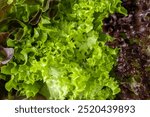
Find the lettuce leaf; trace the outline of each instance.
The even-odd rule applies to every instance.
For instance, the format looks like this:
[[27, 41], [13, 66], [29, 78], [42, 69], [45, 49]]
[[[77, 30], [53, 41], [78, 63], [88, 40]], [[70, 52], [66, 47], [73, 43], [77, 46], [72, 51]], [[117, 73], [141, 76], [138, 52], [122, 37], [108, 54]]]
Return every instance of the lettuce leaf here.
[[[114, 12], [126, 13], [125, 9], [121, 5], [120, 0], [63, 0], [53, 6], [53, 10], [49, 8], [52, 5], [45, 5], [44, 10], [39, 6], [49, 2], [40, 1], [39, 4], [34, 3], [30, 4], [25, 0], [20, 1], [16, 0], [16, 5], [15, 3], [11, 10], [10, 15], [11, 19], [16, 19], [14, 24], [18, 23], [18, 26], [11, 29], [16, 29], [16, 31], [13, 31], [7, 42], [7, 46], [14, 48], [15, 53], [12, 61], [11, 61], [5, 66], [0, 69], [2, 74], [10, 75], [10, 80], [6, 84], [6, 88], [9, 92], [14, 88], [20, 95], [24, 95], [28, 98], [36, 96], [37, 93], [40, 93], [48, 99], [114, 99], [116, 94], [120, 91], [118, 83], [115, 79], [109, 76], [109, 74], [113, 67], [116, 61], [118, 50], [107, 47], [105, 44], [108, 40], [112, 40], [112, 38], [102, 33], [102, 20], [110, 14]], [[57, 13], [51, 17], [50, 13], [56, 9]], [[30, 19], [38, 19], [37, 22], [32, 24]], [[10, 28], [2, 28], [2, 31], [10, 30]], [[39, 10], [41, 10], [40, 15], [38, 15]]]

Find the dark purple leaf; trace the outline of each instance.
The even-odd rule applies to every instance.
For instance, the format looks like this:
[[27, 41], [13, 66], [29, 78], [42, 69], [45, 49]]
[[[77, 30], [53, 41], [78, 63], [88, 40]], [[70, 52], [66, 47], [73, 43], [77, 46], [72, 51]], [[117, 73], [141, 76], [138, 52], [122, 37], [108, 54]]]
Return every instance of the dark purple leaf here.
[[40, 20], [41, 14], [42, 14], [42, 10], [40, 10], [36, 13], [35, 14], [30, 20], [29, 23], [32, 25], [37, 25]]
[[7, 37], [8, 39], [9, 33], [7, 32], [0, 32], [0, 45], [1, 45], [5, 42], [6, 42]]
[[150, 0], [122, 0], [122, 5], [126, 8], [128, 12], [128, 16], [124, 16], [121, 14], [114, 14], [104, 20], [104, 22], [103, 31], [108, 34], [114, 37], [115, 38], [113, 42], [107, 42], [106, 45], [111, 46], [109, 47], [116, 48], [116, 47], [120, 48], [119, 56], [117, 60], [117, 65], [114, 70], [115, 74], [115, 75], [120, 83], [121, 92], [118, 96], [118, 99], [150, 99], [150, 53], [149, 49], [150, 45]]

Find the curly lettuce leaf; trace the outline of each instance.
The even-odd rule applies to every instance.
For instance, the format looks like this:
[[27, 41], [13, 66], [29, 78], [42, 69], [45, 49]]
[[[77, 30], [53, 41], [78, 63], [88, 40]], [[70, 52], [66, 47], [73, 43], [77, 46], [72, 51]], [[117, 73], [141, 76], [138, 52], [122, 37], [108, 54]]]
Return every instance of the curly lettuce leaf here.
[[[11, 76], [10, 80], [6, 83], [6, 88], [9, 92], [13, 89], [18, 91], [20, 95], [23, 95], [29, 98], [35, 96], [38, 92], [44, 96], [48, 99], [114, 99], [116, 94], [120, 91], [118, 83], [115, 79], [109, 76], [111, 70], [116, 62], [117, 54], [118, 50], [110, 48], [104, 45], [107, 41], [112, 39], [112, 38], [102, 33], [102, 20], [106, 17], [111, 13], [116, 11], [126, 13], [121, 6], [119, 0], [114, 0], [113, 2], [110, 0], [77, 0], [64, 0], [59, 2], [57, 6], [57, 13], [52, 19], [48, 13], [49, 11], [43, 12], [45, 11], [40, 12], [40, 20], [35, 20], [36, 26], [32, 26], [29, 19], [32, 13], [38, 13], [40, 5], [35, 3], [31, 4], [26, 3], [22, 5], [23, 1], [17, 1], [18, 3], [11, 9], [17, 9], [11, 11], [10, 16], [16, 18], [19, 25], [17, 30], [12, 33], [13, 36], [8, 38], [7, 45], [14, 48], [15, 53], [14, 54], [13, 60], [6, 65], [1, 68], [1, 73]], [[31, 19], [39, 19], [39, 14], [35, 14]], [[4, 31], [9, 28], [4, 28], [3, 27]], [[21, 8], [23, 12], [19, 12]], [[113, 8], [109, 7], [113, 5]]]

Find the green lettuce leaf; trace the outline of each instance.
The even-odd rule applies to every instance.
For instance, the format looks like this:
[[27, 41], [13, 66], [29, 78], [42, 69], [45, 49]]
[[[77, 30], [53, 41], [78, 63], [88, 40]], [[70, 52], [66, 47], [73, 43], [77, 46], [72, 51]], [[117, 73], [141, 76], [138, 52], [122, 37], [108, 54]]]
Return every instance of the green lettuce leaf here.
[[[53, 7], [53, 10], [57, 9], [57, 14], [52, 17], [47, 13], [51, 12], [47, 9], [52, 5], [46, 5], [43, 10], [40, 6], [41, 4], [45, 5], [44, 1], [41, 0], [37, 5], [34, 1], [31, 5], [25, 0], [16, 0], [17, 2], [11, 10], [10, 15], [19, 24], [16, 30], [12, 34], [7, 41], [7, 45], [14, 48], [15, 53], [14, 54], [13, 60], [6, 65], [1, 68], [1, 73], [8, 75], [12, 78], [6, 83], [6, 88], [9, 92], [14, 88], [20, 95], [24, 95], [28, 98], [36, 96], [37, 93], [40, 93], [48, 99], [114, 99], [116, 94], [120, 91], [118, 83], [115, 79], [109, 76], [109, 74], [113, 67], [116, 61], [118, 50], [110, 48], [104, 45], [108, 40], [112, 40], [112, 38], [102, 33], [102, 20], [110, 14], [114, 12], [120, 12], [125, 14], [127, 12], [121, 6], [120, 0], [63, 0], [56, 4], [55, 3], [56, 7]], [[32, 14], [34, 14], [31, 19], [35, 20], [35, 26], [32, 25], [30, 18]], [[41, 8], [40, 15], [35, 13], [38, 13]], [[9, 28], [3, 28], [4, 31]]]

